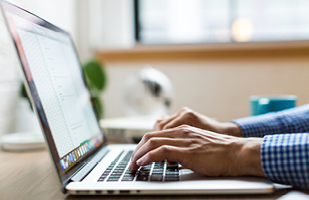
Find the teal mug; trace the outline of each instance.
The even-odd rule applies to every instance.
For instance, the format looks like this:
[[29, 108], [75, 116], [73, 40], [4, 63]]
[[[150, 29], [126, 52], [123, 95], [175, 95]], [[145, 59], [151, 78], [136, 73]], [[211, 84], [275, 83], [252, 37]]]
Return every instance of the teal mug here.
[[297, 100], [297, 96], [293, 95], [266, 95], [264, 96], [252, 96], [249, 98], [251, 109], [251, 115], [253, 116], [263, 114], [270, 112], [274, 112], [283, 110], [295, 107], [296, 105]]

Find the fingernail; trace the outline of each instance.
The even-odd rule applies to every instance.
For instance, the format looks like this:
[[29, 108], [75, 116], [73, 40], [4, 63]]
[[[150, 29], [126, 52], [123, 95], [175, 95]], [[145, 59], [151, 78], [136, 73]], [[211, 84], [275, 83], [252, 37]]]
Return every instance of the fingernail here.
[[129, 170], [132, 170], [132, 161], [129, 166]]
[[136, 164], [140, 166], [143, 162], [143, 158], [141, 158], [137, 160], [136, 163]]

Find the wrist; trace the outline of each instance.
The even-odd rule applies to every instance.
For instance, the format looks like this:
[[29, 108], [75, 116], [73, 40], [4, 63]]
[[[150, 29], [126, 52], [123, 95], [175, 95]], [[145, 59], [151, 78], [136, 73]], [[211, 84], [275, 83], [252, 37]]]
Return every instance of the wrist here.
[[238, 153], [236, 161], [237, 163], [237, 167], [240, 171], [237, 173], [240, 175], [251, 175], [255, 176], [266, 177], [266, 176], [263, 171], [262, 167], [260, 154], [260, 150], [263, 140], [263, 138], [243, 138], [241, 142], [241, 147]]
[[224, 122], [226, 123], [221, 123], [221, 133], [222, 133], [238, 137], [243, 137], [243, 134], [241, 129], [237, 124], [230, 122]]

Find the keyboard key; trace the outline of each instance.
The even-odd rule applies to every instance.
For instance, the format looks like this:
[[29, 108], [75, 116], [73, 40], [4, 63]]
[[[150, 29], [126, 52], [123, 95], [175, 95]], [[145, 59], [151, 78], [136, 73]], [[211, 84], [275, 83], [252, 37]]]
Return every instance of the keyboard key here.
[[178, 169], [166, 169], [166, 173], [173, 172], [178, 172]]
[[134, 177], [136, 173], [131, 173], [133, 174], [127, 173], [125, 173], [124, 176], [133, 176]]
[[107, 179], [107, 181], [118, 181], [120, 179], [118, 178], [111, 178]]
[[110, 174], [123, 174], [123, 171], [115, 171], [115, 170]]
[[177, 171], [166, 171], [166, 174], [169, 175], [176, 175], [177, 174], [178, 176], [179, 172]]
[[122, 181], [133, 181], [134, 179], [134, 177], [132, 176], [130, 177], [124, 177], [123, 176]]
[[146, 176], [139, 176], [141, 175], [137, 176], [136, 181], [148, 181], [148, 175]]
[[152, 169], [154, 170], [151, 172], [155, 173], [153, 172], [158, 173], [163, 173], [164, 171], [164, 169]]
[[114, 170], [113, 172], [123, 173], [125, 171], [123, 170]]
[[163, 175], [163, 172], [152, 172], [153, 175]]
[[162, 181], [163, 179], [163, 175], [153, 174], [152, 175], [150, 179], [152, 181]]
[[177, 174], [167, 174], [166, 173], [165, 178], [170, 178], [179, 177], [179, 175]]
[[117, 178], [121, 177], [121, 174], [111, 174], [110, 177], [114, 177], [112, 178], [119, 177]]
[[136, 176], [129, 175], [125, 175], [122, 177], [130, 177], [134, 178]]
[[148, 176], [150, 173], [151, 172], [139, 172], [138, 176]]

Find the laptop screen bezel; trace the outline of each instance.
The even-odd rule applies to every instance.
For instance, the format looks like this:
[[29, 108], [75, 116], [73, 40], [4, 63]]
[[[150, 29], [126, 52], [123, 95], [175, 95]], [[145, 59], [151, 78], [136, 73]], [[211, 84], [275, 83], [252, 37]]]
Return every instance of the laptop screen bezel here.
[[[28, 95], [30, 99], [33, 108], [40, 123], [48, 148], [51, 157], [55, 168], [59, 178], [63, 190], [65, 191], [65, 187], [68, 183], [72, 176], [78, 171], [87, 163], [86, 160], [90, 158], [93, 154], [103, 147], [107, 145], [107, 141], [102, 129], [100, 129], [100, 134], [102, 135], [103, 141], [98, 147], [96, 147], [81, 159], [72, 169], [65, 173], [63, 171], [60, 164], [60, 159], [48, 122], [46, 119], [46, 115], [45, 113], [34, 82], [30, 70], [29, 66], [16, 29], [14, 23], [10, 21], [8, 14], [12, 14], [48, 29], [55, 31], [59, 33], [64, 34], [70, 38], [70, 41], [75, 53], [77, 58], [79, 58], [77, 51], [72, 38], [69, 33], [52, 24], [30, 12], [24, 9], [3, 0], [0, 0], [2, 11], [4, 17], [10, 34], [13, 40], [20, 62], [23, 74], [23, 81], [26, 87]], [[90, 95], [90, 91], [87, 85], [84, 73], [83, 73], [80, 61], [79, 59], [79, 68], [83, 82]], [[93, 112], [96, 113], [93, 105], [91, 103]], [[98, 119], [97, 120], [97, 125], [100, 126]], [[90, 102], [92, 100], [89, 98]]]

